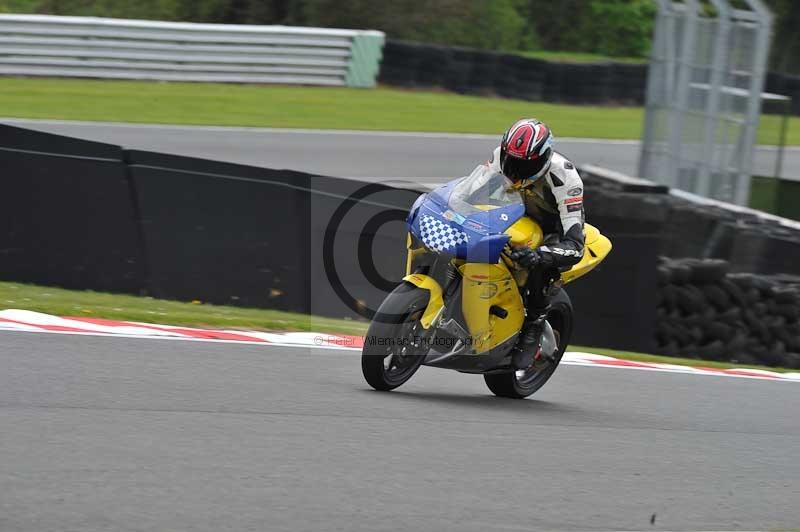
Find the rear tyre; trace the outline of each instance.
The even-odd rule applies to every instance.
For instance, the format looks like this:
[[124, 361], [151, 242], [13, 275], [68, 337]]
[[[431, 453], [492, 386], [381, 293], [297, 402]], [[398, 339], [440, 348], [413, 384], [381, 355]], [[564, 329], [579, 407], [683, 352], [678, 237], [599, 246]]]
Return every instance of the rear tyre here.
[[398, 387], [410, 379], [423, 362], [428, 350], [424, 341], [425, 331], [419, 321], [429, 301], [429, 292], [408, 283], [403, 283], [388, 295], [379, 308], [369, 327], [362, 352], [362, 372], [367, 382], [376, 390], [388, 391]]
[[547, 316], [547, 320], [554, 332], [557, 348], [553, 362], [543, 367], [534, 366], [526, 370], [506, 373], [484, 375], [485, 382], [490, 390], [497, 396], [518, 399], [526, 398], [534, 393], [544, 385], [554, 373], [559, 364], [571, 337], [573, 322], [573, 314], [571, 302], [565, 291], [561, 290], [554, 298]]

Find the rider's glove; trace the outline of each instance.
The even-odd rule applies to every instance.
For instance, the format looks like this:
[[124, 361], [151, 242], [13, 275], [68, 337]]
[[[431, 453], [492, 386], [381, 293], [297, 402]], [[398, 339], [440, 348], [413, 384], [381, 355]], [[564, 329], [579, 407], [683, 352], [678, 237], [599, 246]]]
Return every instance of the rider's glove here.
[[523, 246], [513, 247], [510, 257], [516, 263], [527, 269], [531, 269], [541, 264], [544, 260], [542, 253], [529, 247]]

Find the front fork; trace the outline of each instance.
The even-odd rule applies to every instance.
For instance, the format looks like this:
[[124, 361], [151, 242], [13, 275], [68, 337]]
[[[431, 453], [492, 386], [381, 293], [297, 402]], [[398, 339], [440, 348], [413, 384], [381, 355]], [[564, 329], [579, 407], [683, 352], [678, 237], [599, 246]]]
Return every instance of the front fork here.
[[420, 320], [420, 322], [424, 329], [429, 329], [434, 321], [439, 315], [444, 307], [443, 294], [442, 288], [437, 281], [428, 275], [414, 273], [404, 277], [403, 280], [429, 292], [429, 302]]
[[429, 329], [434, 322], [441, 314], [444, 308], [444, 301], [449, 300], [455, 293], [459, 286], [461, 279], [456, 267], [452, 263], [448, 263], [446, 277], [447, 281], [444, 288], [431, 276], [419, 273], [413, 273], [404, 277], [403, 280], [430, 292], [429, 302], [420, 320], [421, 324], [424, 329]]

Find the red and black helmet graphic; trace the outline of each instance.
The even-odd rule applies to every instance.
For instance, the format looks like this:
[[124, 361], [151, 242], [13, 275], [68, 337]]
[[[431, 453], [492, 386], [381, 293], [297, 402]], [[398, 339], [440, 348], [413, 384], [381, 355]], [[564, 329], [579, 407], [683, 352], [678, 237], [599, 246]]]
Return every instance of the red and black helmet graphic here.
[[504, 175], [515, 181], [540, 178], [548, 168], [552, 154], [553, 137], [549, 128], [543, 123], [535, 119], [521, 119], [512, 125], [503, 136], [501, 143], [501, 163]]

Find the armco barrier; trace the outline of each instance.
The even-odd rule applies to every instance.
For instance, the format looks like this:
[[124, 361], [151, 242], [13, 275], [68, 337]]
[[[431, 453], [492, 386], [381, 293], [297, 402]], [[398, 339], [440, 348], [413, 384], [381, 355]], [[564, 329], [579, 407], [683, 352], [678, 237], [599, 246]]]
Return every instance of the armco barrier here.
[[140, 245], [135, 213], [120, 147], [0, 125], [0, 181], [2, 185], [0, 200], [0, 277], [6, 280], [117, 292], [140, 293], [144, 286], [144, 259]]
[[0, 15], [0, 74], [32, 76], [46, 76], [249, 83], [280, 83], [374, 87], [385, 34], [374, 31], [268, 26], [180, 23], [98, 18], [37, 15]]

